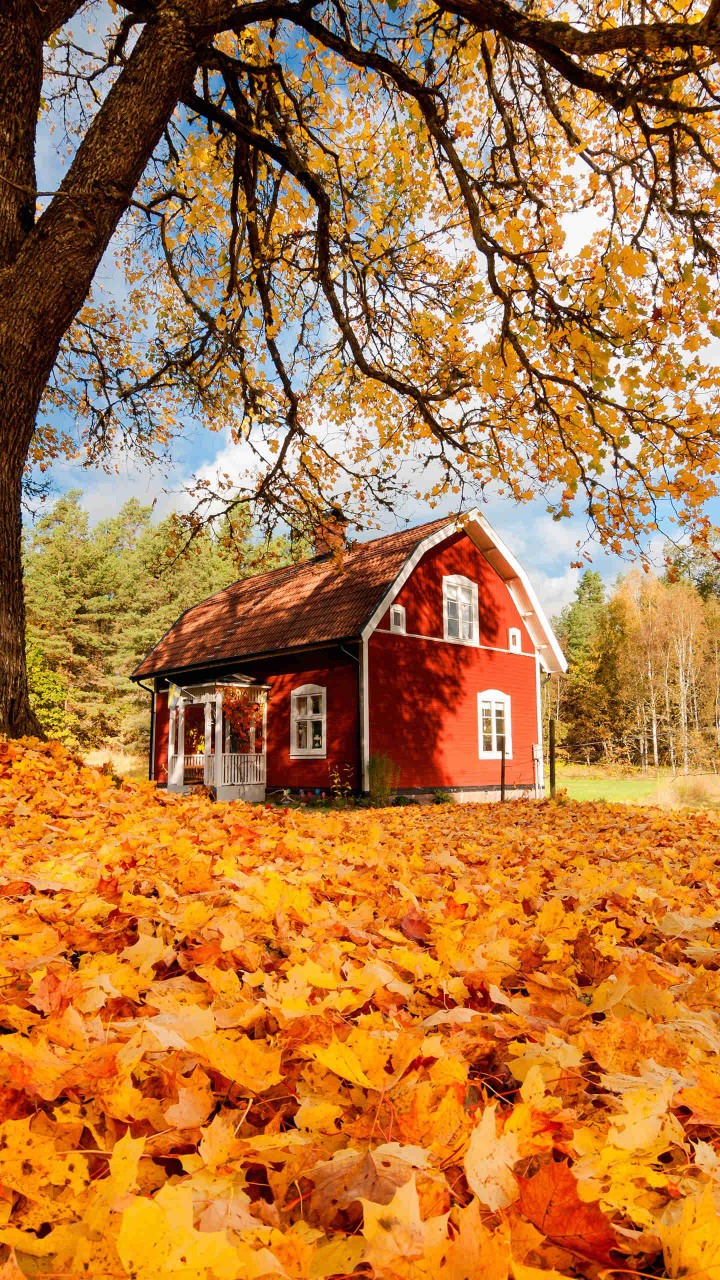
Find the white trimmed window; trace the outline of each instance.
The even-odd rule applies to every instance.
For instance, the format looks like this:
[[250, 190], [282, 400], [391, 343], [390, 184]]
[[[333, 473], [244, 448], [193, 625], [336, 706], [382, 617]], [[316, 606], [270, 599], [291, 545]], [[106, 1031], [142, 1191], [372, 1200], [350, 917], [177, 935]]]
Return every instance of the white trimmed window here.
[[291, 729], [290, 752], [291, 758], [313, 757], [326, 757], [326, 688], [308, 683], [295, 689], [291, 692]]
[[479, 645], [478, 622], [478, 589], [476, 583], [460, 574], [443, 578], [443, 596], [444, 638], [452, 642], [473, 645]]
[[517, 628], [510, 628], [508, 632], [508, 647], [510, 651], [518, 652], [522, 652], [521, 631]]
[[511, 714], [511, 700], [509, 696], [497, 690], [487, 690], [477, 694], [478, 711], [479, 759], [500, 759], [502, 751], [504, 741], [506, 759], [512, 759]]
[[406, 634], [406, 614], [405, 607], [400, 605], [392, 605], [390, 611], [390, 628], [391, 632], [402, 634]]

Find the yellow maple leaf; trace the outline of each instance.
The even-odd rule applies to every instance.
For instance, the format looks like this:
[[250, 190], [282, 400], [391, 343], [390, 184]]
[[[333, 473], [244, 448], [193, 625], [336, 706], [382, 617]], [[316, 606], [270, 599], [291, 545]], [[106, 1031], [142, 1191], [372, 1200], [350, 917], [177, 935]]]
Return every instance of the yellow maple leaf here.
[[329, 1046], [313, 1046], [311, 1050], [311, 1056], [323, 1066], [343, 1079], [360, 1086], [371, 1089], [371, 1084], [355, 1052], [346, 1044], [333, 1037]]
[[414, 1275], [425, 1273], [432, 1274], [439, 1264], [447, 1238], [448, 1213], [422, 1221], [415, 1173], [409, 1180], [397, 1189], [391, 1201], [383, 1206], [361, 1198], [363, 1213], [363, 1236], [367, 1244], [364, 1257], [381, 1275], [384, 1268], [396, 1269], [399, 1263], [412, 1264]]
[[209, 1269], [220, 1280], [235, 1280], [241, 1274], [251, 1280], [265, 1273], [261, 1261], [256, 1264], [254, 1251], [247, 1246], [235, 1246], [230, 1243], [225, 1232], [200, 1232], [193, 1226], [193, 1201], [191, 1188], [187, 1186], [164, 1184], [154, 1199], [136, 1198], [124, 1211], [117, 1243], [118, 1253], [124, 1266], [140, 1280], [154, 1280], [156, 1276], [177, 1273], [185, 1280], [206, 1280]]
[[494, 1230], [484, 1224], [482, 1211], [478, 1199], [473, 1199], [468, 1206], [457, 1211], [457, 1232], [445, 1253], [440, 1274], [444, 1280], [496, 1280], [507, 1280], [510, 1260], [510, 1238], [507, 1228], [502, 1226]]
[[480, 1201], [493, 1211], [506, 1207], [516, 1199], [519, 1193], [517, 1184], [511, 1169], [519, 1157], [519, 1146], [517, 1133], [505, 1133], [498, 1138], [497, 1130], [496, 1103], [486, 1106], [479, 1122], [473, 1130], [465, 1157], [464, 1166], [468, 1184]]
[[197, 1066], [190, 1077], [178, 1083], [178, 1101], [165, 1109], [165, 1116], [169, 1124], [181, 1129], [201, 1125], [206, 1121], [215, 1103], [215, 1100], [208, 1077], [201, 1067]]
[[208, 1066], [232, 1082], [251, 1092], [259, 1093], [282, 1081], [280, 1066], [282, 1051], [262, 1040], [252, 1040], [248, 1036], [219, 1031], [212, 1035], [191, 1039], [190, 1046]]
[[[129, 1131], [116, 1142], [109, 1160], [109, 1171], [108, 1188], [114, 1201], [137, 1188], [139, 1162], [145, 1147], [145, 1137], [133, 1138]], [[105, 1191], [105, 1183], [100, 1183], [101, 1188]]]
[[720, 1280], [720, 1217], [711, 1185], [707, 1185], [700, 1195], [686, 1197], [682, 1202], [671, 1205], [657, 1226], [657, 1233], [661, 1241], [666, 1269], [670, 1277], [692, 1276], [693, 1280]]

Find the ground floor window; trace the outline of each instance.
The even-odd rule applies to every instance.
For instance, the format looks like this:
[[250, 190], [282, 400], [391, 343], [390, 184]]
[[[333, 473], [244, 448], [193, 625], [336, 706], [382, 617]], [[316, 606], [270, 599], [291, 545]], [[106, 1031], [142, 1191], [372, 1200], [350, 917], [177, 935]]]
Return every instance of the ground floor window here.
[[315, 685], [304, 685], [291, 692], [291, 757], [326, 756], [326, 688]]
[[511, 758], [512, 752], [511, 725], [511, 700], [509, 696], [497, 690], [487, 690], [478, 694], [478, 718], [479, 758], [500, 758], [504, 747], [506, 759]]

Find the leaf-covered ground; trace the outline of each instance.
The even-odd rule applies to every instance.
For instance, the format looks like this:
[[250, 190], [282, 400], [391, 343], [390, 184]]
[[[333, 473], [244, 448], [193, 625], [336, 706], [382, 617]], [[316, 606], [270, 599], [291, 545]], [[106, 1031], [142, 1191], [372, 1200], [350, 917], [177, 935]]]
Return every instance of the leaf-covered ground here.
[[455, 1280], [627, 1275], [720, 1278], [720, 979], [719, 820], [713, 815], [552, 803], [303, 814], [173, 797], [84, 768], [58, 747], [0, 742], [0, 1278], [30, 1274], [216, 1280], [357, 1275]]

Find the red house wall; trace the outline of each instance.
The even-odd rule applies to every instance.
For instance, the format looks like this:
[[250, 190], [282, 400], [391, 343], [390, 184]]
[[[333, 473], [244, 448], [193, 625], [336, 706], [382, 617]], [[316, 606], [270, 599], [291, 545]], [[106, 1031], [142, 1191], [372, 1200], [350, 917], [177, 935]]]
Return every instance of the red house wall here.
[[[337, 651], [328, 651], [290, 655], [259, 661], [242, 661], [236, 667], [269, 687], [267, 730], [267, 789], [299, 788], [329, 790], [334, 770], [354, 789], [360, 788], [358, 666], [356, 662]], [[327, 716], [327, 756], [322, 758], [290, 759], [290, 699], [292, 690], [304, 684], [316, 684], [326, 688]], [[169, 721], [167, 692], [156, 694], [154, 773], [156, 782], [167, 783], [167, 758]]]
[[[461, 533], [425, 554], [395, 600], [406, 608], [406, 636], [389, 633], [389, 610], [369, 640], [370, 754], [387, 754], [400, 768], [398, 786], [409, 788], [499, 786], [500, 761], [479, 759], [477, 693], [493, 688], [511, 696], [512, 759], [506, 762], [506, 784], [531, 786], [534, 782], [533, 744], [538, 743], [536, 665], [533, 644], [505, 584], [466, 535]], [[444, 642], [442, 578], [451, 574], [462, 574], [478, 583], [479, 629], [481, 648]], [[524, 653], [508, 652], [508, 628], [520, 628]]]
[[[268, 708], [267, 757], [267, 789], [298, 788], [328, 790], [331, 784], [333, 770], [337, 770], [354, 790], [360, 787], [358, 664], [340, 653], [324, 652], [320, 654], [306, 653], [273, 659], [265, 666], [244, 664], [242, 668], [270, 687]], [[316, 684], [326, 688], [327, 724], [327, 754], [325, 758], [290, 759], [290, 699], [292, 690], [304, 684]]]

